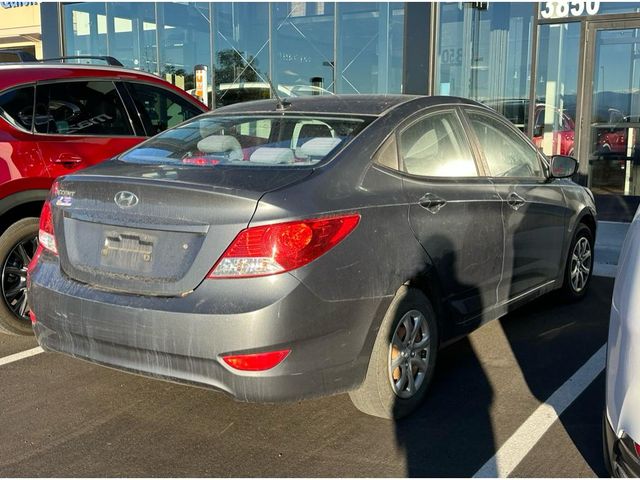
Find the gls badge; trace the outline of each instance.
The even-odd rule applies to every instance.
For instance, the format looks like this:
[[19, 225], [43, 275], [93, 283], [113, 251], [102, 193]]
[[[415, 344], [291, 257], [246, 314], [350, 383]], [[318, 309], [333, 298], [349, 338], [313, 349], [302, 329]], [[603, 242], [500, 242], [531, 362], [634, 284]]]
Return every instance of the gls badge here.
[[117, 206], [123, 209], [130, 208], [138, 204], [139, 199], [134, 193], [127, 191], [120, 191], [114, 196], [114, 200]]

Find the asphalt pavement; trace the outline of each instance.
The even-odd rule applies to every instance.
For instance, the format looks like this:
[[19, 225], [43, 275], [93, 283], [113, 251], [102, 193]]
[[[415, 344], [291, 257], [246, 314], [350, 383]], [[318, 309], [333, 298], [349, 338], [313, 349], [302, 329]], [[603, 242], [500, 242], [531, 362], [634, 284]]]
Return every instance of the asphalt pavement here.
[[[566, 305], [550, 294], [499, 320], [490, 323], [440, 352], [437, 371], [429, 396], [417, 413], [397, 423], [360, 414], [345, 395], [280, 405], [241, 404], [219, 393], [126, 374], [53, 353], [41, 353], [0, 366], [0, 477], [77, 476], [220, 476], [224, 477], [281, 476], [430, 476], [472, 477], [486, 462], [501, 458], [499, 452], [539, 408], [606, 343], [613, 279], [594, 278], [588, 296], [581, 302]], [[605, 476], [601, 444], [601, 417], [604, 406], [604, 373], [600, 373], [539, 439], [520, 448], [521, 459], [510, 476], [559, 477]], [[33, 339], [0, 335], [0, 359], [38, 346]]]

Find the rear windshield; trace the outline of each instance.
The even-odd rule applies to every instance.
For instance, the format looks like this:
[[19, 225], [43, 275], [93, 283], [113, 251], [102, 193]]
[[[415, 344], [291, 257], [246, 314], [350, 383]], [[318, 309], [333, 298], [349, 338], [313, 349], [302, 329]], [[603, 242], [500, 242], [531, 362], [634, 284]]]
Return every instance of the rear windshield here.
[[261, 166], [306, 166], [318, 163], [356, 135], [367, 123], [368, 119], [340, 117], [280, 115], [276, 116], [210, 116], [200, 117], [156, 136], [121, 156], [121, 160], [131, 163], [143, 163], [178, 164], [208, 166], [224, 165]]

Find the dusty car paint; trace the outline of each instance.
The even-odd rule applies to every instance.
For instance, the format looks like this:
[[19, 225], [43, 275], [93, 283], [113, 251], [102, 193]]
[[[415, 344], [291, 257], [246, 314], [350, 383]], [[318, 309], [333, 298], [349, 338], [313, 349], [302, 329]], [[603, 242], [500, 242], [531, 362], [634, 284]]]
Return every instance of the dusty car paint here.
[[[566, 180], [542, 178], [536, 183], [505, 183], [483, 176], [473, 179], [417, 178], [377, 162], [381, 146], [409, 121], [437, 108], [453, 109], [464, 119], [464, 108], [489, 110], [471, 101], [450, 97], [370, 96], [334, 96], [314, 99], [292, 99], [286, 114], [319, 113], [370, 115], [373, 120], [358, 135], [316, 166], [296, 170], [256, 169], [246, 181], [231, 170], [208, 171], [193, 166], [128, 165], [116, 160], [62, 179], [59, 187], [76, 193], [73, 207], [53, 207], [55, 228], [63, 247], [59, 260], [45, 251], [31, 273], [30, 293], [37, 318], [34, 329], [43, 348], [144, 374], [220, 389], [242, 400], [263, 401], [292, 400], [353, 389], [363, 381], [379, 325], [398, 289], [407, 284], [425, 291], [438, 313], [441, 344], [452, 340], [517, 306], [560, 286], [573, 230], [586, 217], [595, 224], [595, 206], [587, 190]], [[245, 279], [203, 280], [226, 245], [242, 227], [354, 212], [361, 216], [359, 224], [338, 246], [305, 266], [283, 274]], [[74, 235], [74, 221], [145, 230], [161, 229], [163, 217], [173, 231], [192, 233], [197, 257], [188, 270], [162, 282], [124, 276], [94, 280], [95, 266], [79, 267], [92, 253], [80, 253], [87, 238]], [[283, 362], [265, 372], [236, 372], [219, 358], [227, 352], [258, 352], [286, 347], [292, 350]], [[232, 105], [212, 115], [227, 115], [260, 112], [279, 116], [275, 100]], [[110, 199], [120, 190], [133, 191], [140, 199], [140, 213], [122, 213]], [[513, 211], [508, 196], [516, 188], [528, 201]], [[79, 253], [71, 262], [67, 249]], [[165, 266], [180, 260], [168, 257]]]

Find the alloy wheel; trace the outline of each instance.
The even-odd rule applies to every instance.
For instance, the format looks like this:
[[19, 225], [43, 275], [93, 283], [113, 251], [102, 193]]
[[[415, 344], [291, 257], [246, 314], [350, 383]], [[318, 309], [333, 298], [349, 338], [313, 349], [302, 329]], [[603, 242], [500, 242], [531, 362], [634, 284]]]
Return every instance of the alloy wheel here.
[[6, 304], [9, 308], [18, 318], [28, 322], [29, 320], [29, 307], [27, 295], [27, 284], [26, 280], [27, 272], [27, 268], [38, 246], [38, 241], [37, 237], [31, 237], [16, 244], [6, 257], [2, 266], [1, 280], [2, 288], [2, 295]]
[[586, 237], [580, 237], [574, 247], [571, 258], [571, 266], [570, 275], [572, 288], [576, 293], [580, 293], [586, 286], [592, 266], [592, 256], [591, 245]]
[[389, 377], [394, 392], [398, 397], [406, 399], [410, 398], [418, 392], [426, 377], [429, 363], [430, 347], [430, 337], [428, 324], [426, 319], [422, 313], [416, 310], [411, 310], [402, 317], [395, 330], [390, 344], [388, 365]]

